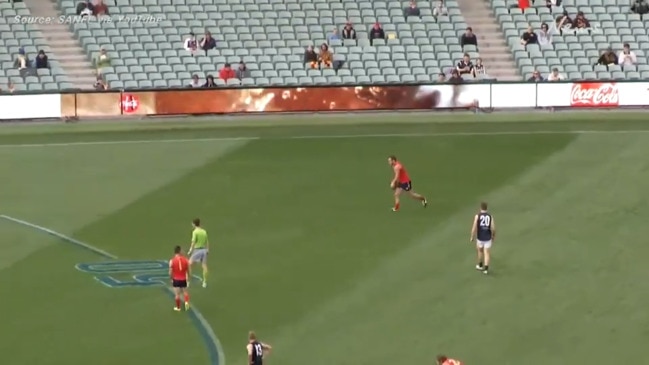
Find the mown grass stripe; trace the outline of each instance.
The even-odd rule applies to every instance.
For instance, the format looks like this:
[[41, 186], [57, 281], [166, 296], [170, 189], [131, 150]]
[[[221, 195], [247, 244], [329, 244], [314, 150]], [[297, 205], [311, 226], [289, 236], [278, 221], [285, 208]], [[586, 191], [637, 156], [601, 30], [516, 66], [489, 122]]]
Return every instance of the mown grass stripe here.
[[312, 139], [316, 140], [337, 139], [360, 139], [383, 138], [420, 138], [443, 137], [506, 136], [545, 135], [579, 135], [598, 134], [602, 135], [629, 134], [645, 134], [649, 133], [649, 129], [636, 129], [634, 130], [561, 130], [517, 131], [472, 132], [404, 133], [362, 134], [303, 135], [293, 136], [261, 137], [257, 136], [249, 137], [226, 137], [204, 138], [160, 139], [112, 141], [95, 141], [81, 142], [51, 143], [19, 144], [0, 144], [0, 148], [32, 148], [55, 147], [96, 146], [111, 145], [152, 144], [165, 144], [182, 143], [252, 141], [263, 139], [282, 140], [305, 140]]

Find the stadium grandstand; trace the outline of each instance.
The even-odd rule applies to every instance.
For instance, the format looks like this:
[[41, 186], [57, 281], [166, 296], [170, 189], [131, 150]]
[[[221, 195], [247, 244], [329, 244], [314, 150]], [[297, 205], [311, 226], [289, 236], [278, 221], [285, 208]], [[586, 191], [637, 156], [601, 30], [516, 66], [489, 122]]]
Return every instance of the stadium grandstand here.
[[[496, 79], [500, 80], [591, 79], [649, 79], [647, 56], [649, 45], [649, 5], [643, 0], [566, 0], [562, 2], [538, 0], [531, 4], [506, 0], [458, 0], [409, 2], [373, 0], [109, 0], [81, 3], [68, 0], [25, 0], [21, 2], [0, 0], [0, 88], [5, 91], [107, 88], [158, 88], [204, 86], [209, 75], [215, 79], [207, 87], [236, 86], [419, 83], [446, 81], [459, 67], [461, 78], [468, 80]], [[306, 49], [314, 46], [315, 55]], [[476, 67], [479, 58], [484, 66]]]

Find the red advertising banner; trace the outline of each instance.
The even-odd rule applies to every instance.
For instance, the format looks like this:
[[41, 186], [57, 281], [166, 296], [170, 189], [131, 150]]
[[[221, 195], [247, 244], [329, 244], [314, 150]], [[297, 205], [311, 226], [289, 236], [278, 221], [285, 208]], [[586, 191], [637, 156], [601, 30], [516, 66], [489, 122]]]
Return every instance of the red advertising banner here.
[[[191, 114], [221, 114], [267, 112], [313, 112], [385, 110], [419, 110], [455, 107], [468, 107], [477, 103], [477, 99], [467, 95], [482, 85], [471, 85], [471, 87], [444, 85], [408, 85], [406, 86], [378, 86], [294, 88], [234, 89], [199, 89], [155, 92], [155, 114], [160, 115]], [[132, 98], [140, 101], [144, 100], [143, 93], [133, 91]], [[488, 96], [488, 85], [483, 85], [486, 91]]]

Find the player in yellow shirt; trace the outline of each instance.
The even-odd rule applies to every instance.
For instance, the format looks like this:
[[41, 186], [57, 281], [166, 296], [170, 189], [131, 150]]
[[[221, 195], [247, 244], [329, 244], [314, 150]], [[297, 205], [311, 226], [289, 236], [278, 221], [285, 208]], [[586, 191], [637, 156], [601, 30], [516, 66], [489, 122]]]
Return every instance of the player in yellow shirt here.
[[200, 218], [195, 218], [192, 223], [193, 228], [190, 248], [187, 255], [190, 257], [189, 264], [191, 265], [197, 262], [200, 262], [202, 266], [202, 286], [207, 288], [207, 281], [206, 281], [208, 273], [207, 258], [209, 251], [209, 246], [208, 235], [205, 229], [202, 228]]

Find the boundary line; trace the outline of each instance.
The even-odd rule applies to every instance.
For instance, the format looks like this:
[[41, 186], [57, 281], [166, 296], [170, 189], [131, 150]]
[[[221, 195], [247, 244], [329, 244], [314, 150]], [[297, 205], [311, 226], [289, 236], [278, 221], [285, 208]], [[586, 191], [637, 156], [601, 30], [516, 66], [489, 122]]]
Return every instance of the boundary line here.
[[[197, 308], [192, 305], [188, 313], [194, 325], [203, 339], [207, 348], [210, 360], [210, 365], [225, 365], [225, 354], [221, 344], [210, 325]], [[80, 241], [48, 228], [23, 220], [2, 214], [1, 213], [0, 218], [11, 222], [55, 237], [61, 240], [80, 248], [84, 249], [104, 258], [118, 260], [117, 256], [84, 242]], [[165, 286], [163, 290], [168, 295], [174, 296], [173, 292], [169, 287]]]
[[379, 138], [412, 138], [435, 137], [455, 137], [478, 136], [506, 136], [529, 135], [552, 135], [575, 134], [581, 135], [596, 134], [645, 134], [649, 133], [649, 129], [637, 129], [635, 130], [548, 130], [514, 131], [474, 132], [463, 132], [397, 133], [373, 134], [307, 135], [267, 137], [254, 136], [248, 137], [225, 137], [203, 138], [163, 139], [135, 140], [90, 141], [86, 142], [50, 143], [18, 144], [0, 144], [0, 148], [22, 148], [55, 147], [91, 146], [114, 145], [147, 144], [161, 144], [184, 143], [207, 142], [220, 142], [251, 141], [263, 139], [272, 140], [307, 140], [311, 139], [316, 140], [332, 139]]

